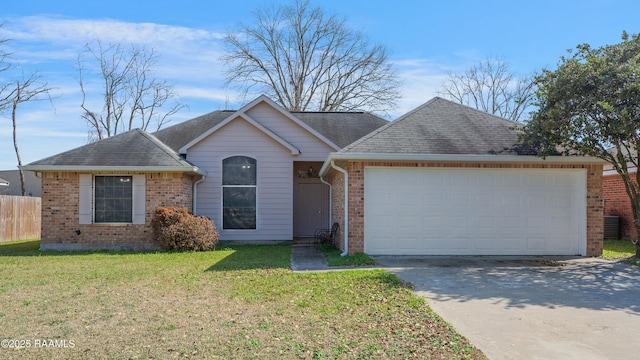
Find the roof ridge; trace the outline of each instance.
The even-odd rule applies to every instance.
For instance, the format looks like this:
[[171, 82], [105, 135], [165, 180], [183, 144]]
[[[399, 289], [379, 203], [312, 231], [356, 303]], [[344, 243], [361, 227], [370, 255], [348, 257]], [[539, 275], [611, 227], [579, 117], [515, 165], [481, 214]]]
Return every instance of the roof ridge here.
[[367, 113], [368, 115], [368, 112], [362, 111], [288, 111], [291, 113], [312, 113], [331, 114], [363, 114]]
[[489, 151], [502, 150], [507, 142], [513, 141], [514, 132], [517, 122], [440, 97], [435, 97], [407, 112], [390, 123], [373, 131], [343, 148], [340, 153], [357, 152], [414, 152], [437, 153], [451, 151], [457, 153], [482, 153]]
[[391, 121], [388, 123], [364, 136], [343, 148], [339, 152], [347, 152], [352, 148], [357, 146], [374, 136], [381, 132], [386, 131], [386, 129], [390, 128], [403, 121], [410, 115], [416, 112], [431, 103], [440, 98], [439, 97], [435, 97], [408, 112], [402, 115], [395, 120]]
[[153, 132], [153, 134], [163, 132], [166, 130], [175, 128], [185, 124], [208, 116], [215, 113], [226, 112], [231, 111], [235, 112], [237, 110], [215, 110], [197, 116], [192, 118], [187, 119], [183, 121], [179, 122], [167, 127], [158, 130]]
[[452, 104], [455, 105], [463, 107], [473, 111], [482, 113], [482, 114], [491, 116], [511, 123], [514, 125], [520, 125], [522, 124], [514, 120], [508, 119], [504, 117], [494, 114], [490, 113], [490, 112], [475, 108], [469, 105], [464, 104], [451, 100], [436, 96], [431, 100], [435, 100], [438, 99]]
[[167, 145], [163, 143], [163, 142], [153, 135], [141, 129], [137, 129], [134, 130], [137, 130], [150, 141], [160, 149], [169, 155], [175, 160], [178, 162], [182, 162], [183, 160], [176, 152]]

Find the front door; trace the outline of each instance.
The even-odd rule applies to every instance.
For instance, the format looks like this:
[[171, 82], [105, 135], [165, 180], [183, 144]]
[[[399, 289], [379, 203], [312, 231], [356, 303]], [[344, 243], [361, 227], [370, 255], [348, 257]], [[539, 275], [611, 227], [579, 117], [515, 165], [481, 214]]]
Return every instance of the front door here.
[[[329, 211], [328, 186], [322, 183], [317, 176], [308, 176], [296, 176], [294, 183], [294, 207], [293, 222], [294, 226], [293, 233], [294, 237], [312, 237], [317, 229], [327, 228], [329, 223], [328, 215]], [[313, 168], [320, 168], [315, 163]], [[310, 168], [305, 163], [305, 169]]]

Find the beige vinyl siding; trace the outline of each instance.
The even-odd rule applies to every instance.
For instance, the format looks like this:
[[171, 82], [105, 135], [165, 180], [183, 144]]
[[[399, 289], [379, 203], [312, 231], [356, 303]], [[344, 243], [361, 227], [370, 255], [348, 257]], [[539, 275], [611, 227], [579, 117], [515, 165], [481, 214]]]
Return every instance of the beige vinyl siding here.
[[[246, 115], [266, 129], [276, 135], [277, 140], [241, 117], [232, 120], [188, 149], [187, 159], [208, 173], [206, 180], [198, 186], [196, 213], [212, 218], [220, 232], [221, 240], [240, 241], [266, 241], [291, 240], [293, 236], [293, 161], [324, 161], [329, 153], [336, 150], [313, 133], [268, 104], [261, 103], [247, 110]], [[232, 156], [246, 156], [257, 160], [257, 221], [255, 230], [222, 230], [222, 160]], [[283, 141], [302, 151], [297, 155], [292, 155], [291, 149], [281, 143]]]
[[301, 154], [295, 157], [295, 161], [324, 161], [330, 152], [337, 151], [307, 130], [266, 103], [260, 103], [246, 112], [249, 116], [296, 147], [301, 150]]
[[[292, 175], [293, 157], [291, 151], [243, 119], [239, 118], [232, 121], [189, 149], [187, 156], [188, 160], [196, 164], [208, 173], [206, 180], [198, 186], [197, 214], [211, 217], [220, 232], [221, 240], [246, 241], [292, 240]], [[246, 156], [257, 160], [257, 230], [222, 230], [222, 160], [232, 156]]]

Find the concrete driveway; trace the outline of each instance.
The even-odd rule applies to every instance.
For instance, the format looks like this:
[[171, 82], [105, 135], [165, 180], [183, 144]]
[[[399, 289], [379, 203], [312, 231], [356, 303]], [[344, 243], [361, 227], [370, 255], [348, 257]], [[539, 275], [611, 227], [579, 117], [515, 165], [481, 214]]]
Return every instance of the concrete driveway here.
[[376, 256], [375, 259], [379, 266], [414, 284], [417, 294], [426, 298], [432, 309], [450, 323], [491, 359], [640, 359], [640, 268], [593, 258], [571, 258], [449, 257], [418, 257]]

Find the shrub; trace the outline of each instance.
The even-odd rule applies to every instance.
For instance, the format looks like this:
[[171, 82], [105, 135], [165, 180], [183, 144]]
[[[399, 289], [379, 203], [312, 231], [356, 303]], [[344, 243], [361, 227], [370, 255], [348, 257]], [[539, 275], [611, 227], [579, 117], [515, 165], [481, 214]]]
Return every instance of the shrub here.
[[218, 241], [219, 235], [212, 220], [203, 216], [195, 216], [189, 213], [186, 208], [170, 207], [157, 207], [155, 211], [151, 224], [153, 231], [154, 239], [163, 249], [170, 250], [181, 250], [204, 251], [214, 248]]

